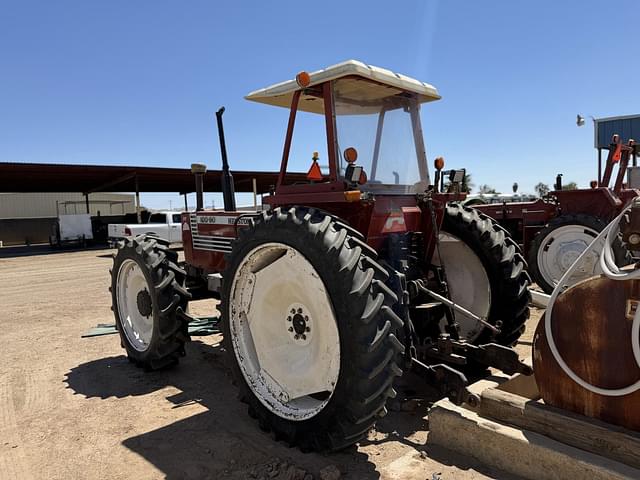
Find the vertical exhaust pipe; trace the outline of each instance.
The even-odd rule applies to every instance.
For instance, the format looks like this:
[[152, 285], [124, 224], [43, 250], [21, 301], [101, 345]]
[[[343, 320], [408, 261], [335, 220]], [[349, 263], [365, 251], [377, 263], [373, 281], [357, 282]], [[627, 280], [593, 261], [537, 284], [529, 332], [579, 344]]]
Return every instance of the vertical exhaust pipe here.
[[217, 123], [222, 159], [222, 168], [223, 172], [222, 179], [222, 187], [224, 206], [225, 211], [236, 211], [235, 195], [234, 188], [233, 177], [229, 170], [225, 140], [223, 127], [222, 116], [226, 108], [222, 107], [216, 112]]
[[558, 174], [556, 177], [556, 181], [554, 187], [555, 190], [557, 191], [561, 191], [563, 188], [562, 182], [562, 178], [563, 174]]
[[203, 177], [206, 172], [207, 168], [205, 164], [195, 163], [191, 165], [191, 170], [195, 177], [196, 195], [196, 211], [200, 211], [204, 209], [203, 192]]

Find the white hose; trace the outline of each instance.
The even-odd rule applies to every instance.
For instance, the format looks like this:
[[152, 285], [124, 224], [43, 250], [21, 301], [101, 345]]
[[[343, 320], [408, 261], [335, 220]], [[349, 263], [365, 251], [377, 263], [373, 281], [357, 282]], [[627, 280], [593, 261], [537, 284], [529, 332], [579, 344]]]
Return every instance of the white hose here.
[[[558, 350], [553, 337], [551, 323], [553, 306], [557, 297], [562, 291], [565, 280], [569, 278], [581, 263], [584, 256], [605, 237], [605, 241], [600, 258], [600, 266], [605, 276], [614, 280], [629, 280], [640, 278], [640, 270], [637, 269], [629, 272], [622, 272], [615, 263], [612, 245], [619, 231], [618, 225], [626, 211], [626, 207], [591, 243], [581, 254], [569, 269], [564, 274], [552, 292], [545, 316], [545, 328], [547, 341], [555, 359], [562, 369], [572, 380], [585, 389], [597, 394], [605, 396], [622, 396], [630, 394], [640, 389], [640, 379], [624, 388], [608, 389], [595, 386], [587, 382], [576, 374], [565, 362]], [[632, 325], [631, 342], [634, 356], [637, 363], [640, 368], [640, 307], [636, 309]]]

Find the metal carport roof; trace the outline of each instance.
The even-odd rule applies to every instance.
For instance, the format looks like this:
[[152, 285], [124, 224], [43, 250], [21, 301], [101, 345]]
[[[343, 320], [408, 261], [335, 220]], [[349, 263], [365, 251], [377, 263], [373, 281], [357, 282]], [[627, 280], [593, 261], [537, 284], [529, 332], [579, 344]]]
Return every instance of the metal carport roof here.
[[[115, 192], [170, 192], [187, 193], [195, 191], [194, 177], [190, 169], [150, 167], [85, 165], [20, 163], [0, 163], [0, 192], [73, 192], [90, 193], [102, 191]], [[278, 172], [232, 171], [236, 192], [253, 192], [253, 179], [256, 179], [257, 193], [267, 193], [270, 187], [276, 184]], [[204, 176], [204, 187], [206, 192], [221, 192], [222, 170], [209, 170]], [[293, 173], [286, 175], [289, 181], [306, 181], [305, 173]]]

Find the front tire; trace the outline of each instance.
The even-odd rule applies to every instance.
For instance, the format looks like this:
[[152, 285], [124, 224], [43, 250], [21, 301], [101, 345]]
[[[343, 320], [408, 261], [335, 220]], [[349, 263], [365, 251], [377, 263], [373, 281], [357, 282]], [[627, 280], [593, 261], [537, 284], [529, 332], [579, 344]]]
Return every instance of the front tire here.
[[179, 357], [184, 356], [184, 345], [188, 338], [188, 318], [180, 313], [185, 311], [190, 295], [184, 286], [186, 273], [177, 264], [177, 253], [169, 249], [168, 244], [162, 240], [142, 235], [132, 239], [125, 239], [114, 258], [111, 287], [112, 299], [112, 308], [122, 344], [130, 360], [139, 366], [149, 370], [159, 369], [177, 364]]
[[526, 321], [529, 317], [529, 304], [531, 296], [528, 290], [530, 278], [526, 271], [526, 263], [517, 244], [513, 241], [507, 232], [489, 217], [472, 208], [456, 204], [450, 204], [446, 206], [441, 232], [440, 249], [443, 257], [451, 299], [494, 325], [500, 325], [501, 332], [493, 339], [491, 331], [471, 318], [456, 312], [456, 319], [461, 328], [461, 338], [478, 345], [492, 341], [507, 346], [513, 346], [524, 331]]
[[258, 419], [262, 429], [274, 432], [276, 438], [305, 451], [341, 449], [363, 438], [378, 418], [386, 413], [385, 402], [396, 393], [392, 386], [395, 378], [402, 374], [400, 364], [403, 346], [393, 333], [403, 325], [391, 308], [398, 298], [383, 284], [389, 275], [374, 259], [371, 251], [362, 248], [354, 232], [324, 213], [304, 208], [278, 209], [259, 216], [254, 225], [240, 231], [240, 237], [234, 245], [223, 276], [221, 311], [224, 328], [224, 341], [241, 399], [248, 404], [250, 414]]

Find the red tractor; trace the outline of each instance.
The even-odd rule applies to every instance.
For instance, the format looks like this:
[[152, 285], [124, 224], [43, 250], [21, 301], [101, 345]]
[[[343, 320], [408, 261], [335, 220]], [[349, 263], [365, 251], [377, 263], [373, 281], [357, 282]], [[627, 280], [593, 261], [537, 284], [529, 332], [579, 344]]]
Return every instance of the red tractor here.
[[[537, 284], [547, 293], [551, 293], [562, 276], [599, 233], [631, 200], [639, 195], [640, 191], [634, 188], [628, 188], [623, 182], [631, 156], [635, 157], [637, 147], [632, 139], [626, 146], [620, 143], [619, 137], [615, 135], [611, 143], [603, 177], [600, 182], [592, 181], [590, 189], [563, 190], [561, 174], [557, 176], [555, 187], [545, 198], [530, 202], [521, 202], [481, 205], [473, 205], [477, 210], [493, 218], [503, 226], [521, 246], [528, 260], [529, 270]], [[594, 249], [588, 256], [570, 280], [571, 285], [599, 273], [598, 259], [600, 252]], [[628, 251], [619, 240], [614, 249], [619, 264], [627, 264]], [[618, 168], [613, 187], [610, 187], [616, 164]]]
[[[304, 450], [335, 450], [357, 442], [384, 413], [387, 400], [395, 395], [394, 381], [411, 367], [455, 403], [478, 401], [467, 388], [466, 372], [491, 365], [508, 373], [532, 373], [511, 347], [519, 339], [529, 314], [529, 279], [519, 247], [495, 221], [477, 211], [451, 202], [465, 197], [455, 191], [465, 171], [447, 171], [455, 192], [443, 193], [430, 181], [420, 119], [420, 104], [441, 98], [433, 86], [356, 61], [349, 61], [249, 94], [248, 100], [291, 108], [279, 178], [262, 211], [236, 210], [222, 127], [222, 109], [217, 113], [222, 152], [225, 211], [204, 210], [202, 200], [204, 165], [191, 166], [196, 176], [197, 210], [181, 214], [185, 262], [164, 241], [144, 235], [121, 244], [112, 269], [112, 304], [123, 347], [132, 361], [150, 370], [174, 364], [186, 351], [189, 300], [209, 296], [218, 298], [225, 345], [242, 398], [249, 406], [249, 413], [277, 437]], [[314, 153], [306, 182], [297, 181], [287, 168], [297, 112], [321, 114], [326, 132], [328, 171], [323, 172]]]

